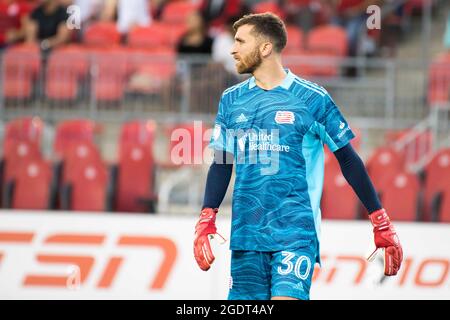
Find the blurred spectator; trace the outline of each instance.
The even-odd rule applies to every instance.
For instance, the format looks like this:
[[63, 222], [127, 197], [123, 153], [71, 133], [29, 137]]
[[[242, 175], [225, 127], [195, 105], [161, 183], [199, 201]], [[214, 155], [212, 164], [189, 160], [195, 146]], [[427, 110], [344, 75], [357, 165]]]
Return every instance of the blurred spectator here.
[[[209, 69], [211, 73], [214, 72], [218, 75], [223, 75], [223, 79], [219, 80], [224, 84], [225, 87], [229, 87], [241, 81], [241, 76], [236, 72], [235, 61], [233, 57], [230, 53], [234, 42], [234, 34], [233, 23], [241, 17], [237, 16], [228, 19], [222, 32], [221, 32], [214, 38], [212, 50], [212, 59], [216, 64], [212, 64]], [[213, 86], [212, 90], [222, 89], [219, 85], [214, 88]], [[215, 94], [220, 97], [220, 91]], [[218, 71], [213, 71], [215, 67]]]
[[364, 27], [367, 19], [367, 15], [366, 11], [368, 6], [373, 5], [381, 5], [382, 0], [325, 0], [332, 6], [333, 14], [332, 22], [345, 28], [346, 28], [349, 41], [349, 56], [356, 56], [358, 52], [358, 46], [362, 28]]
[[211, 33], [215, 35], [230, 18], [236, 16], [242, 16], [245, 12], [240, 0], [201, 0], [200, 9], [206, 24], [210, 29]]
[[129, 30], [136, 26], [149, 26], [152, 22], [152, 18], [150, 12], [150, 0], [104, 0], [106, 1], [104, 14], [103, 15], [104, 20], [114, 21], [117, 16], [117, 28], [119, 32], [123, 34], [127, 34]]
[[401, 40], [403, 33], [403, 27], [405, 16], [405, 11], [406, 3], [396, 4], [396, 1], [397, 0], [385, 0], [385, 4], [395, 4], [397, 5], [392, 12], [388, 13], [386, 17], [382, 20], [382, 29], [378, 31], [380, 31], [380, 42], [381, 52], [383, 56], [392, 57], [396, 55], [397, 46]]
[[153, 19], [158, 20], [161, 18], [162, 13], [165, 6], [170, 0], [151, 0], [150, 3], [150, 11]]
[[296, 25], [302, 29], [306, 34], [314, 26], [315, 22], [315, 16], [317, 12], [321, 10], [321, 5], [319, 0], [280, 0], [280, 5], [287, 15], [287, 22]]
[[243, 5], [248, 8], [252, 8], [253, 6], [262, 2], [266, 2], [268, 0], [242, 0]]
[[43, 0], [41, 5], [37, 7], [25, 21], [25, 31], [26, 41], [32, 43], [38, 43], [43, 51], [46, 51], [66, 43], [70, 39], [71, 33], [66, 24], [68, 17], [68, 15], [65, 7], [60, 4], [59, 0]]
[[73, 4], [79, 7], [81, 15], [80, 20], [81, 18], [81, 26], [84, 30], [90, 23], [101, 20], [102, 16], [104, 12], [106, 0], [73, 0]]
[[252, 13], [260, 14], [261, 13], [270, 12], [276, 15], [282, 19], [283, 20], [287, 19], [286, 18], [286, 13], [281, 5], [282, 0], [267, 0], [263, 1], [258, 1], [258, 3], [252, 4], [254, 5], [248, 9], [250, 9]]
[[235, 65], [235, 61], [233, 57], [230, 53], [231, 48], [234, 42], [234, 31], [232, 26], [234, 22], [240, 18], [238, 17], [233, 17], [228, 19], [228, 20], [224, 27], [223, 31], [216, 36], [213, 41], [212, 52], [212, 59], [216, 62], [218, 62], [222, 64], [227, 72], [237, 75]]
[[189, 64], [188, 73], [186, 74], [190, 79], [192, 93], [190, 96], [190, 105], [194, 107], [190, 111], [197, 112], [205, 112], [202, 108], [207, 105], [204, 100], [204, 92], [212, 92], [214, 85], [214, 75], [217, 74], [217, 64], [211, 68], [212, 64], [208, 64], [208, 59], [206, 59], [201, 56], [197, 59], [196, 55], [211, 55], [212, 49], [213, 39], [208, 35], [204, 20], [202, 16], [199, 12], [195, 12], [187, 17], [187, 31], [180, 40], [177, 46], [177, 53], [180, 55], [193, 55], [194, 60], [190, 59]]
[[0, 49], [8, 45], [24, 39], [25, 35], [23, 24], [24, 20], [27, 15], [33, 8], [33, 4], [31, 1], [17, 0], [0, 0]]
[[180, 40], [177, 47], [177, 52], [180, 54], [212, 54], [212, 46], [213, 40], [208, 34], [204, 19], [200, 13], [195, 12], [188, 16], [187, 21], [187, 30]]

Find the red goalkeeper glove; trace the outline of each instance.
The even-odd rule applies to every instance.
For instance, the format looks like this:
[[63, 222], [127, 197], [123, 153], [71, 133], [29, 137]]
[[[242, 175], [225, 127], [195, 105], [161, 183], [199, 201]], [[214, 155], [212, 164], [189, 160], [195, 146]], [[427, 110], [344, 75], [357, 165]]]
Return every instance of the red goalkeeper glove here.
[[389, 217], [384, 209], [380, 209], [369, 215], [370, 220], [373, 226], [374, 238], [376, 248], [374, 252], [369, 256], [368, 260], [372, 261], [375, 255], [380, 248], [384, 248], [385, 255], [384, 260], [384, 274], [388, 276], [396, 275], [400, 268], [403, 257], [402, 247], [393, 225], [390, 221]]
[[[214, 262], [215, 258], [212, 252], [210, 244], [210, 239], [212, 239], [217, 232], [217, 229], [215, 224], [216, 216], [218, 209], [204, 208], [201, 213], [198, 221], [195, 228], [194, 252], [194, 256], [200, 268], [204, 271], [209, 270], [210, 266]], [[224, 238], [218, 234], [222, 239]]]

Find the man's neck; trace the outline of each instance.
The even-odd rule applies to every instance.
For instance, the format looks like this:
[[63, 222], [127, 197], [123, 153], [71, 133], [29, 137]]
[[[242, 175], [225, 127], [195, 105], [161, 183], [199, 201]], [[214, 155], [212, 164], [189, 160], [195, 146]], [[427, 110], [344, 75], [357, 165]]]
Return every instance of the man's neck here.
[[44, 5], [44, 9], [45, 13], [50, 14], [51, 14], [57, 9], [58, 5], [58, 3], [54, 2], [48, 2], [50, 3], [45, 3]]
[[255, 83], [261, 88], [265, 90], [270, 90], [280, 85], [285, 80], [286, 76], [286, 72], [282, 66], [280, 62], [274, 62], [269, 64], [262, 64], [254, 71], [253, 75], [255, 78]]

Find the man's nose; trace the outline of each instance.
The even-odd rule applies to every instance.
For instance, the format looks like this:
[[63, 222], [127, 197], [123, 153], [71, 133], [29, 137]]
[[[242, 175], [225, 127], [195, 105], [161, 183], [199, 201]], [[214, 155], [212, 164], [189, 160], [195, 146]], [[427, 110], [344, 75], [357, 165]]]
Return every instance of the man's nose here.
[[233, 44], [230, 51], [230, 54], [233, 55], [237, 53], [236, 50], [236, 48], [234, 44]]

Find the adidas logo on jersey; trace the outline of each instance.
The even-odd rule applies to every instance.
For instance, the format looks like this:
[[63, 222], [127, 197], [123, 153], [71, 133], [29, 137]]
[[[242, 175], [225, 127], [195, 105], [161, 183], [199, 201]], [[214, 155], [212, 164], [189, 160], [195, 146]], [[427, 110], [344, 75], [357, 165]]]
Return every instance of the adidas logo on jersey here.
[[248, 120], [242, 112], [239, 117], [236, 119], [236, 123], [238, 123], [247, 122]]

